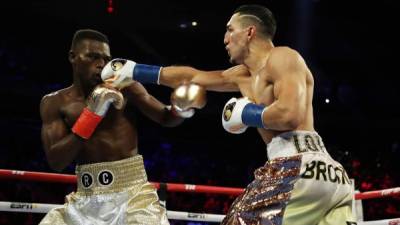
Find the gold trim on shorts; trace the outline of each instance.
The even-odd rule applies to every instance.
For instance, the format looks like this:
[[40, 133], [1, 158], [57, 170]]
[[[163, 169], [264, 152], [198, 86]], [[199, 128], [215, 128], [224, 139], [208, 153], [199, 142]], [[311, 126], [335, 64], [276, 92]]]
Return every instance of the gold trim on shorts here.
[[121, 160], [115, 161], [80, 165], [76, 166], [77, 184], [77, 195], [94, 195], [121, 192], [140, 184], [147, 182], [147, 177], [144, 166], [142, 155], [137, 155], [132, 157]]

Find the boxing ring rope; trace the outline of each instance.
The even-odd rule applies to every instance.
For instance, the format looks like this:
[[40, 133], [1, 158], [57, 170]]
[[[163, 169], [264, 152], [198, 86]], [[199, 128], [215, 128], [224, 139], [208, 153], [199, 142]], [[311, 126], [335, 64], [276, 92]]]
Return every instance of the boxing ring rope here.
[[[14, 179], [28, 181], [53, 182], [57, 183], [61, 183], [76, 184], [77, 180], [76, 175], [59, 174], [55, 173], [34, 172], [26, 171], [14, 170], [10, 170], [0, 169], [0, 179]], [[245, 190], [242, 188], [223, 187], [203, 185], [184, 184], [170, 183], [166, 183], [166, 190], [172, 192], [185, 192], [208, 193], [216, 194], [235, 195], [239, 195]], [[154, 182], [151, 182], [158, 190], [160, 186], [160, 183]]]
[[[14, 179], [28, 181], [51, 182], [61, 183], [76, 184], [77, 179], [76, 175], [72, 175], [52, 173], [12, 170], [0, 169], [0, 179]], [[161, 184], [165, 185], [167, 191], [174, 192], [189, 192], [214, 194], [239, 195], [245, 190], [242, 188], [222, 187], [214, 186], [189, 184], [163, 183], [151, 182], [158, 190]], [[0, 211], [17, 212], [46, 213], [51, 209], [60, 206], [62, 205], [35, 203], [9, 202], [0, 202]], [[169, 219], [196, 221], [211, 222], [221, 222], [225, 215], [172, 211], [168, 210], [167, 215]], [[400, 195], [400, 187], [359, 193], [355, 193], [355, 200], [359, 200], [395, 196]], [[400, 224], [400, 218], [393, 219], [374, 221], [360, 222], [357, 224], [368, 225], [385, 225]]]
[[[8, 202], [0, 201], [0, 211], [11, 212], [39, 213], [46, 213], [52, 209], [63, 205], [53, 204], [34, 203], [14, 202]], [[175, 220], [195, 221], [212, 222], [221, 222], [225, 216], [225, 215], [214, 214], [198, 213], [187, 212], [175, 211], [167, 210], [167, 215], [168, 219]]]
[[[16, 212], [35, 213], [46, 213], [53, 208], [61, 206], [62, 205], [50, 204], [33, 203], [11, 202], [0, 202], [0, 211]], [[186, 212], [174, 211], [167, 210], [167, 215], [168, 219], [175, 220], [195, 221], [210, 222], [221, 222], [226, 215], [215, 214], [197, 213]], [[380, 220], [372, 221], [365, 221], [356, 223], [359, 225], [391, 225], [400, 224], [400, 218], [395, 218], [393, 219]]]
[[[15, 179], [27, 181], [53, 182], [60, 183], [64, 183], [75, 184], [77, 179], [76, 175], [70, 175], [53, 173], [35, 172], [15, 170], [10, 170], [0, 169], [0, 179]], [[239, 195], [245, 190], [242, 188], [223, 187], [215, 186], [187, 184], [170, 183], [166, 183], [166, 190], [172, 192], [188, 192], [203, 193], [216, 194], [235, 195]], [[400, 187], [393, 188], [359, 193], [355, 193], [355, 200], [361, 200], [375, 198], [380, 198], [400, 195]], [[150, 182], [159, 190], [160, 183], [154, 182]]]

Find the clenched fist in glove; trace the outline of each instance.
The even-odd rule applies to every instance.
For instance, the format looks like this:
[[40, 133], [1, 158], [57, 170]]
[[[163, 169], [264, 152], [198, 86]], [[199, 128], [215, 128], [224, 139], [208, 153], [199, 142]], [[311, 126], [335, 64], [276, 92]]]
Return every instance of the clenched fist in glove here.
[[171, 95], [172, 110], [179, 116], [185, 118], [189, 118], [193, 116], [195, 112], [194, 110], [195, 108], [200, 109], [204, 107], [207, 101], [206, 96], [206, 92], [205, 88], [199, 85], [192, 83], [183, 83], [176, 88]]
[[75, 123], [72, 129], [73, 133], [85, 139], [89, 139], [97, 126], [103, 118], [108, 110], [112, 103], [116, 109], [122, 109], [124, 104], [124, 98], [122, 94], [118, 91], [108, 88], [101, 86], [97, 86], [90, 95], [87, 100], [87, 107], [84, 108], [83, 111]]
[[225, 130], [231, 133], [238, 134], [243, 133], [249, 126], [261, 128], [264, 128], [263, 119], [263, 113], [267, 108], [267, 107], [260, 105], [252, 103], [247, 97], [236, 99], [238, 98], [232, 98], [225, 104], [222, 115], [222, 123]]
[[101, 77], [103, 81], [111, 86], [120, 90], [136, 81], [142, 83], [151, 83], [158, 84], [161, 67], [159, 66], [140, 64], [130, 60], [122, 59], [117, 58], [112, 60], [106, 64], [101, 73]]

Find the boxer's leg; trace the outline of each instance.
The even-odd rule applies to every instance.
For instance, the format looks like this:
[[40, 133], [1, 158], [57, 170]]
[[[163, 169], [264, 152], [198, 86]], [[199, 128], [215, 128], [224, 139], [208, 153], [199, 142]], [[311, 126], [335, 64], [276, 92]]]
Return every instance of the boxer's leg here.
[[49, 211], [39, 224], [40, 225], [64, 225], [68, 224], [64, 221], [65, 208], [63, 207], [58, 207], [60, 208], [55, 208]]
[[166, 209], [160, 204], [156, 189], [153, 185], [149, 183], [144, 183], [137, 192], [132, 192], [126, 211], [127, 224], [147, 225], [169, 225], [166, 213]]

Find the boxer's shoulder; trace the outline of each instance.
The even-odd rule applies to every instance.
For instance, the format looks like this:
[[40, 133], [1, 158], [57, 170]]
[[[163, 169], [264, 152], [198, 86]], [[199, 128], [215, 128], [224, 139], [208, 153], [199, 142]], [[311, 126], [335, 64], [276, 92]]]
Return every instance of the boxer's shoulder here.
[[84, 104], [85, 100], [83, 96], [79, 96], [76, 92], [75, 88], [71, 87], [66, 88], [55, 91], [54, 91], [43, 96], [41, 100], [40, 107], [42, 111], [58, 111], [65, 107], [65, 106], [76, 105], [80, 107], [81, 109]]
[[281, 47], [275, 47], [270, 51], [269, 55], [266, 59], [264, 68], [268, 71], [268, 70], [277, 69], [287, 68], [287, 67], [305, 63], [304, 62], [304, 60], [300, 54], [295, 50], [289, 47], [283, 46], [279, 46]]
[[81, 96], [75, 87], [71, 86], [66, 88], [65, 88], [54, 91], [43, 96], [42, 101], [56, 101], [61, 104], [64, 103], [74, 101], [78, 101], [76, 100], [82, 101], [84, 100], [84, 96]]

